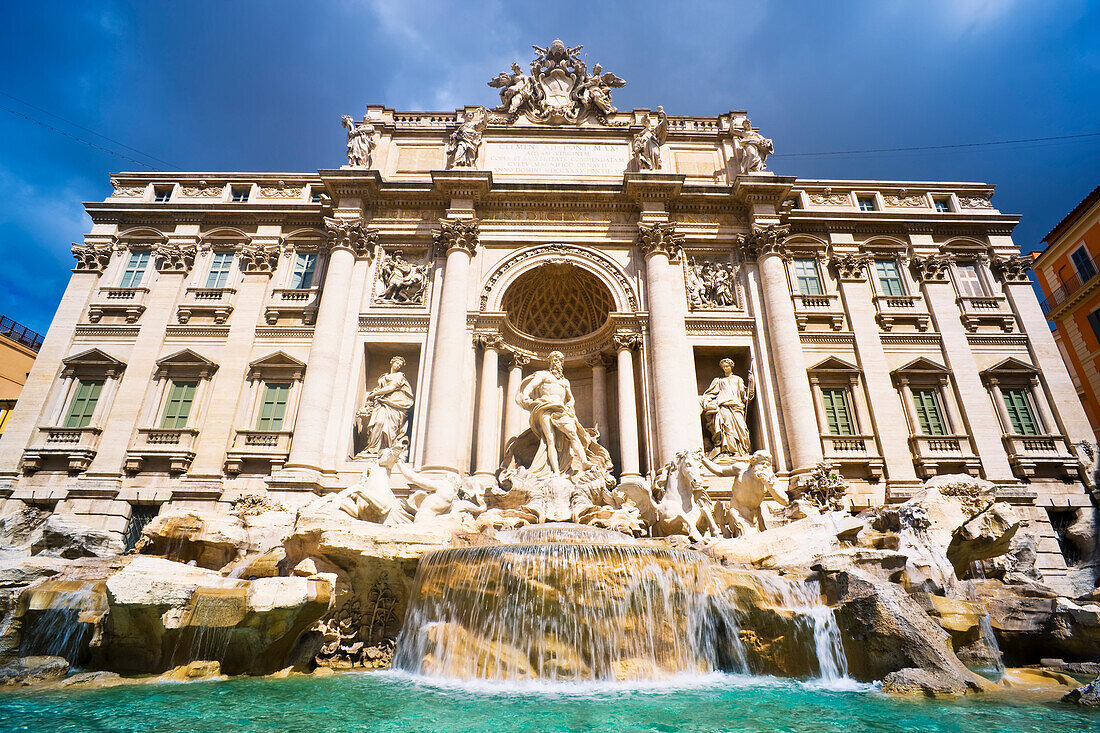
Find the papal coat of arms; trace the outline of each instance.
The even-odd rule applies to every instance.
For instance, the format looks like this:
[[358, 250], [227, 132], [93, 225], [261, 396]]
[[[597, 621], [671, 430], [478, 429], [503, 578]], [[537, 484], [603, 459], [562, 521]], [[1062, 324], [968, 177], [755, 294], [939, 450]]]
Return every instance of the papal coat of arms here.
[[492, 87], [500, 89], [501, 105], [494, 111], [506, 114], [511, 120], [524, 113], [532, 122], [556, 124], [573, 124], [581, 122], [590, 114], [604, 124], [608, 123], [607, 116], [617, 111], [611, 103], [611, 89], [625, 86], [624, 80], [609, 72], [603, 72], [600, 64], [596, 63], [590, 74], [585, 61], [577, 55], [583, 46], [567, 47], [559, 38], [546, 48], [533, 46], [537, 55], [531, 66], [530, 75], [524, 73], [518, 64], [512, 63], [512, 73], [503, 72], [488, 83]]

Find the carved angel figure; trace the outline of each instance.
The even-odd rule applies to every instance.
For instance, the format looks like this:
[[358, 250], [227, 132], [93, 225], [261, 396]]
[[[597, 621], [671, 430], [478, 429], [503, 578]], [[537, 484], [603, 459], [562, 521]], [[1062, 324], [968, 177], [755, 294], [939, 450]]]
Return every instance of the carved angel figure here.
[[422, 301], [426, 285], [426, 267], [421, 265], [415, 265], [404, 260], [400, 253], [396, 253], [386, 259], [382, 265], [380, 275], [385, 289], [378, 299], [395, 303], [418, 303]]
[[581, 85], [578, 96], [582, 104], [586, 107], [595, 107], [605, 115], [614, 113], [618, 110], [611, 103], [611, 88], [620, 88], [625, 85], [625, 81], [611, 72], [601, 74], [602, 68], [598, 62], [594, 67], [592, 72]]
[[371, 157], [375, 143], [374, 136], [376, 130], [365, 115], [362, 122], [355, 122], [351, 116], [345, 114], [342, 118], [342, 125], [347, 129], [347, 155], [349, 166], [356, 167], [369, 168], [371, 164]]
[[447, 151], [453, 168], [464, 167], [476, 167], [478, 151], [482, 141], [482, 134], [488, 123], [488, 114], [484, 107], [479, 107], [474, 110], [466, 112], [464, 120], [450, 136]]
[[766, 170], [765, 162], [768, 155], [774, 152], [772, 140], [764, 137], [757, 131], [752, 129], [751, 124], [747, 118], [743, 122], [743, 131], [741, 139], [742, 155], [740, 161], [740, 172], [744, 174]]
[[496, 111], [502, 111], [510, 115], [515, 115], [523, 108], [526, 103], [533, 100], [535, 96], [535, 86], [531, 76], [524, 74], [520, 66], [513, 62], [512, 67], [513, 73], [502, 72], [487, 84], [491, 87], [500, 89], [501, 104]]
[[661, 167], [660, 150], [667, 137], [668, 127], [667, 116], [664, 112], [663, 107], [658, 106], [656, 116], [647, 115], [644, 129], [635, 136], [632, 143], [632, 151], [639, 164], [640, 170], [657, 170]]

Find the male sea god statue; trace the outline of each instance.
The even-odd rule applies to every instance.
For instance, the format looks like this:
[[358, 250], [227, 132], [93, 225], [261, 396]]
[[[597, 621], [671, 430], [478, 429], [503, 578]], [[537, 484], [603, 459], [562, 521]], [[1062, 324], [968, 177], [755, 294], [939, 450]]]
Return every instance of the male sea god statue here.
[[377, 455], [385, 449], [394, 449], [402, 453], [406, 449], [409, 415], [414, 402], [413, 391], [403, 372], [406, 362], [402, 357], [396, 356], [391, 359], [389, 372], [379, 377], [376, 388], [367, 393], [363, 406], [357, 413], [360, 433], [363, 437], [364, 447], [359, 456]]

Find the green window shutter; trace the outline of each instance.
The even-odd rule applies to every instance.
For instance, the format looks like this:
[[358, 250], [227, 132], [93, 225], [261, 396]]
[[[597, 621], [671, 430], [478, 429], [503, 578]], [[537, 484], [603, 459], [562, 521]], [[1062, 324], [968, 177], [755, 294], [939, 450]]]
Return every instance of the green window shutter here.
[[161, 424], [161, 429], [181, 429], [186, 427], [197, 387], [197, 382], [180, 382], [172, 381]]
[[913, 393], [913, 398], [921, 434], [938, 436], [947, 435], [947, 428], [940, 405], [936, 389], [915, 389]]
[[1009, 416], [1013, 433], [1020, 435], [1040, 435], [1040, 428], [1031, 408], [1026, 389], [1004, 389], [1002, 393]]
[[847, 390], [840, 388], [823, 388], [822, 397], [829, 435], [854, 435], [853, 425], [847, 399]]
[[89, 425], [104, 384], [103, 380], [80, 380], [77, 387], [76, 392], [70, 405], [64, 427], [71, 428], [83, 428]]
[[905, 295], [905, 291], [898, 267], [897, 262], [893, 260], [875, 260], [876, 271], [883, 294], [887, 296], [901, 296]]
[[803, 295], [822, 295], [823, 291], [815, 260], [808, 258], [799, 258], [794, 261], [797, 284], [799, 293]]
[[290, 383], [266, 383], [264, 389], [259, 417], [256, 429], [264, 431], [281, 431], [290, 389]]

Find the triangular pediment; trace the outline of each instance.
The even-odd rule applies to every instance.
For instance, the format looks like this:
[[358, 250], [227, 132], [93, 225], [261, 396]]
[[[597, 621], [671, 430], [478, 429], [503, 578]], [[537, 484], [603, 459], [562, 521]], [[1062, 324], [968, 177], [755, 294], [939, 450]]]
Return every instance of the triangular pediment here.
[[1009, 357], [987, 368], [981, 372], [981, 376], [1012, 375], [1030, 375], [1038, 373], [1038, 369], [1033, 365], [1015, 357]]
[[930, 374], [944, 375], [949, 373], [949, 370], [944, 366], [925, 357], [919, 357], [896, 369], [890, 372], [895, 375]]
[[67, 367], [91, 367], [114, 368], [114, 369], [125, 368], [126, 364], [97, 348], [93, 348], [62, 360], [62, 363]]
[[278, 368], [282, 367], [291, 368], [303, 368], [307, 365], [282, 351], [279, 351], [249, 363], [250, 368]]
[[161, 369], [167, 368], [200, 367], [206, 369], [218, 369], [218, 364], [190, 349], [183, 350], [162, 358], [155, 363]]
[[807, 370], [813, 372], [860, 372], [856, 366], [845, 361], [835, 356], [831, 356]]

